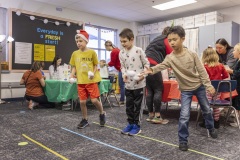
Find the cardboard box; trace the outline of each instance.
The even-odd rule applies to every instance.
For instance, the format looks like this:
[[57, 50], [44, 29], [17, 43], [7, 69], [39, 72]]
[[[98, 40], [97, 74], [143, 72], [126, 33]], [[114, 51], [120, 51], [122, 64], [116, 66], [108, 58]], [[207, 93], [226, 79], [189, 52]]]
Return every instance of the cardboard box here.
[[137, 29], [139, 31], [144, 31], [144, 26], [138, 26]]
[[149, 24], [145, 25], [144, 26], [144, 30], [147, 31], [151, 30], [151, 25]]
[[195, 27], [194, 22], [195, 24], [194, 20], [194, 16], [189, 16], [191, 17], [185, 17], [183, 18], [184, 22], [183, 28], [184, 27], [185, 29], [189, 28], [191, 28]]
[[174, 22], [174, 26], [182, 26], [183, 28], [184, 22], [183, 18], [177, 18], [179, 19], [175, 19]]
[[154, 23], [152, 24], [151, 25], [151, 29], [153, 30], [157, 30], [158, 28], [158, 23]]
[[206, 14], [206, 25], [215, 24], [224, 22], [223, 21], [223, 16], [217, 15], [209, 15], [207, 16]]
[[145, 30], [144, 33], [144, 35], [152, 34], [152, 31], [150, 30]]
[[142, 31], [138, 31], [138, 36], [146, 34], [145, 33], [145, 31], [143, 29]]
[[169, 20], [165, 22], [167, 24], [165, 25], [171, 27], [174, 22], [174, 20]]
[[162, 33], [162, 31], [163, 31], [166, 26], [167, 28], [167, 25], [165, 21], [161, 22], [158, 22], [158, 33]]
[[195, 14], [194, 19], [195, 23], [194, 21], [195, 24], [194, 23], [195, 26], [196, 27], [205, 26], [206, 22], [206, 14], [198, 14], [200, 15], [196, 15]]

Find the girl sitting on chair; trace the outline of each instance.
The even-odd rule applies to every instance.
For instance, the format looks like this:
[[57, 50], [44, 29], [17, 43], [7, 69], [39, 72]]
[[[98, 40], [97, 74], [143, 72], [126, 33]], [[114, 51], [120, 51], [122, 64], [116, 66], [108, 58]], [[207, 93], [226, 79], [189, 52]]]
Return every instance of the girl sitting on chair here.
[[[215, 50], [211, 47], [209, 47], [203, 51], [202, 61], [207, 72], [209, 76], [210, 80], [221, 80], [225, 79], [229, 77], [229, 75], [224, 66], [222, 65], [224, 64], [219, 63], [219, 57]], [[218, 129], [220, 124], [219, 123], [220, 112], [219, 108], [213, 108], [214, 127], [214, 128]], [[204, 127], [205, 127], [205, 121], [202, 122], [204, 123], [200, 123], [199, 126]], [[207, 93], [208, 99], [212, 99], [212, 96], [211, 96], [208, 94]], [[220, 98], [220, 95], [217, 95], [217, 98]]]

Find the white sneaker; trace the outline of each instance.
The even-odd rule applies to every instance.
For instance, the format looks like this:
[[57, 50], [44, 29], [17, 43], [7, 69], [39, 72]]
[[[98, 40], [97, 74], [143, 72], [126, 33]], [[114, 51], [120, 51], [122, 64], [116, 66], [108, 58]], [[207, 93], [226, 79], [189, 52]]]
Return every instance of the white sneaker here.
[[234, 127], [238, 127], [237, 123], [235, 121], [234, 123], [230, 123], [230, 126]]

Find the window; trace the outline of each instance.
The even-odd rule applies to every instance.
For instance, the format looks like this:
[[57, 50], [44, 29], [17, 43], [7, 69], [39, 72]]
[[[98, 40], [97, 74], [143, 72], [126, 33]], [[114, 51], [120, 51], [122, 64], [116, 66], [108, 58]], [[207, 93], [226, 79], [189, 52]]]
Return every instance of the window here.
[[105, 50], [105, 41], [109, 40], [113, 42], [113, 44], [116, 44], [117, 40], [116, 39], [117, 30], [115, 29], [106, 28], [98, 26], [89, 25], [85, 25], [85, 30], [88, 32], [89, 36], [89, 40], [88, 47], [92, 49], [96, 52], [98, 56], [98, 60], [106, 60], [108, 63], [110, 60], [110, 52]]

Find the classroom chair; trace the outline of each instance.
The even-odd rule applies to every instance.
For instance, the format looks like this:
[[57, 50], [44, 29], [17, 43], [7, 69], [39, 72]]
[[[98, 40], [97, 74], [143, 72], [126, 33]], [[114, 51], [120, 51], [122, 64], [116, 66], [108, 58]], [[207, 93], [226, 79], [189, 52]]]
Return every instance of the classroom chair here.
[[[228, 110], [228, 111], [225, 117], [224, 128], [226, 125], [226, 123], [229, 117], [233, 110], [235, 115], [235, 116], [237, 123], [237, 124], [240, 130], [238, 115], [238, 114], [236, 110], [232, 105], [232, 91], [236, 90], [237, 82], [236, 80], [212, 80], [211, 83], [215, 89], [216, 91], [216, 93], [213, 99], [209, 100], [210, 106], [212, 107], [223, 108], [227, 108]], [[222, 93], [220, 92], [227, 92], [230, 94], [229, 99], [225, 100], [227, 99], [222, 100], [217, 98], [218, 93]], [[196, 122], [196, 127], [198, 126], [198, 122], [201, 111], [201, 109], [199, 108]]]

